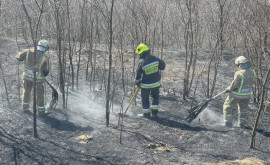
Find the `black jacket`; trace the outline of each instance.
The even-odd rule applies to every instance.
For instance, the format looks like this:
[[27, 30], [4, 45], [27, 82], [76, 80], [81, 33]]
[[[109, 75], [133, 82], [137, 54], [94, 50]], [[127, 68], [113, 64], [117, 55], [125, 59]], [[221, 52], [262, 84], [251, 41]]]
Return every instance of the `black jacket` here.
[[137, 83], [140, 82], [140, 87], [143, 88], [152, 88], [159, 87], [160, 85], [160, 78], [161, 80], [160, 74], [160, 70], [164, 70], [165, 68], [165, 62], [156, 56], [150, 55], [149, 51], [147, 51], [140, 55], [140, 59], [137, 66], [137, 71], [136, 78], [135, 82]]

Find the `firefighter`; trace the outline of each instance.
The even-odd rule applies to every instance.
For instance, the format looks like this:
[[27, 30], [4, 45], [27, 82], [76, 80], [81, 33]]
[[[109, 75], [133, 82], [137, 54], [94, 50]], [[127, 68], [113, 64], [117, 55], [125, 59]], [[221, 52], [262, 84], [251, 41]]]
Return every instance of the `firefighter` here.
[[[136, 48], [136, 52], [139, 56], [139, 60], [140, 59], [137, 66], [136, 77], [136, 78], [135, 82], [137, 86], [141, 88], [142, 110], [144, 119], [145, 118], [150, 118], [150, 110], [153, 118], [159, 117], [158, 116], [159, 94], [159, 88], [161, 84], [161, 80], [160, 71], [165, 69], [165, 62], [157, 57], [152, 55], [150, 55], [150, 51], [146, 45], [145, 44], [141, 44]], [[150, 93], [152, 98], [152, 104], [150, 109], [150, 105], [149, 99]]]
[[49, 73], [49, 60], [46, 56], [45, 53], [49, 48], [49, 44], [47, 40], [40, 40], [37, 45], [36, 57], [36, 61], [35, 63], [34, 48], [30, 49], [20, 52], [16, 55], [16, 59], [19, 61], [24, 61], [23, 82], [24, 90], [23, 88], [22, 108], [23, 112], [29, 112], [29, 106], [31, 94], [31, 91], [33, 87], [34, 81], [34, 69], [36, 69], [36, 80], [37, 106], [37, 114], [38, 116], [42, 116], [46, 114], [45, 110], [46, 100], [46, 88], [44, 79]]
[[243, 128], [247, 123], [247, 119], [248, 107], [250, 97], [252, 94], [252, 87], [254, 83], [256, 76], [256, 75], [255, 71], [250, 68], [250, 65], [247, 59], [243, 56], [239, 56], [235, 61], [235, 64], [238, 68], [234, 75], [234, 79], [231, 83], [231, 84], [226, 90], [229, 94], [229, 95], [226, 99], [223, 106], [223, 111], [225, 126], [230, 127], [232, 127], [232, 116], [233, 110], [237, 105], [238, 109], [238, 126]]

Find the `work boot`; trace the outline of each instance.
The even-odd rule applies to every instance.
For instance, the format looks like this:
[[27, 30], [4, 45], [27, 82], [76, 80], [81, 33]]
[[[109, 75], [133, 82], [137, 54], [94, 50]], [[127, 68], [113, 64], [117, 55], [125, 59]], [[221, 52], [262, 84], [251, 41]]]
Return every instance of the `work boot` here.
[[23, 113], [30, 113], [30, 112], [29, 108], [25, 109], [24, 108], [22, 109]]
[[241, 128], [245, 128], [246, 124], [247, 126], [247, 121], [246, 120], [241, 118], [242, 119], [238, 120], [238, 126]]
[[152, 118], [158, 118], [158, 110], [151, 110]]
[[241, 122], [237, 124], [239, 125], [238, 126], [241, 128], [245, 128], [247, 126], [247, 122]]
[[237, 125], [241, 128], [244, 128], [246, 126], [242, 123], [240, 123]]
[[45, 108], [39, 108], [38, 107], [37, 112], [38, 117], [42, 117], [42, 116], [46, 115]]
[[38, 111], [37, 116], [40, 117], [47, 115], [46, 114], [46, 112], [44, 111]]
[[23, 104], [22, 109], [23, 112], [26, 113], [30, 113], [29, 106], [28, 104]]
[[143, 113], [143, 117], [149, 119], [150, 117], [150, 113]]
[[232, 127], [232, 122], [225, 122], [225, 126], [228, 127]]

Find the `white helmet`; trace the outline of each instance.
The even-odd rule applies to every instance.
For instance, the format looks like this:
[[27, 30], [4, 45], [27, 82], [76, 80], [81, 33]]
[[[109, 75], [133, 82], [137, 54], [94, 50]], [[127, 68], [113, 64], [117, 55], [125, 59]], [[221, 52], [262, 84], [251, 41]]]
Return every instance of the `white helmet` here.
[[49, 49], [49, 42], [46, 40], [41, 40], [38, 42], [38, 46], [41, 46], [47, 49]]
[[239, 66], [241, 64], [246, 63], [249, 61], [243, 56], [238, 56], [240, 57], [236, 58], [235, 63], [235, 65]]

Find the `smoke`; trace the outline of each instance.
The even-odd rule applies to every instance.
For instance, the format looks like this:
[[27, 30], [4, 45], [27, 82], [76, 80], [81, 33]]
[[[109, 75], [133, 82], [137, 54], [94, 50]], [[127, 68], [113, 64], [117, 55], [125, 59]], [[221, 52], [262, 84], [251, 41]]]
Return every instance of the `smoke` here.
[[205, 110], [204, 108], [204, 112], [203, 110], [196, 119], [195, 121], [199, 121], [205, 124], [210, 125], [222, 125], [224, 124], [223, 119], [223, 115], [219, 113], [218, 113], [215, 111], [208, 108], [206, 108]]
[[[102, 125], [103, 126], [105, 122], [106, 108], [105, 102], [105, 98], [104, 96], [98, 97], [94, 96], [94, 94], [89, 92], [89, 88], [88, 90], [84, 90], [77, 92], [73, 92], [69, 95], [68, 100], [68, 107], [67, 114], [69, 118], [70, 121], [84, 127], [87, 126], [97, 127]], [[110, 117], [110, 121], [116, 118], [114, 114], [113, 116], [111, 112]], [[114, 105], [115, 110], [116, 109], [120, 107]]]

